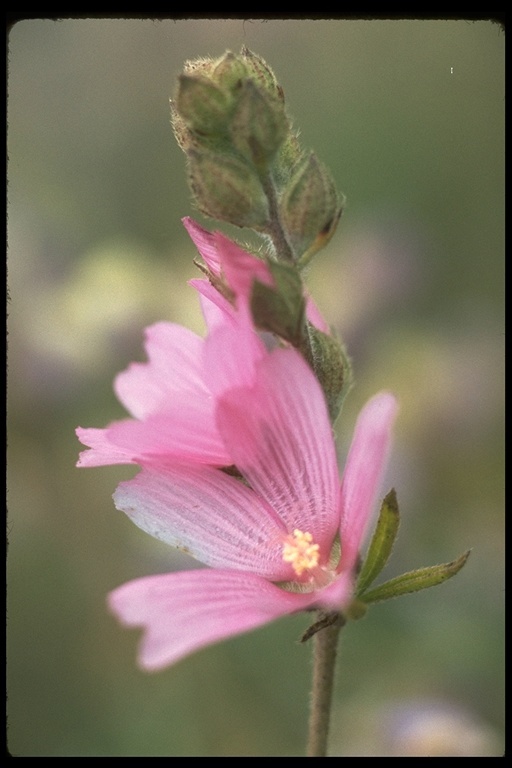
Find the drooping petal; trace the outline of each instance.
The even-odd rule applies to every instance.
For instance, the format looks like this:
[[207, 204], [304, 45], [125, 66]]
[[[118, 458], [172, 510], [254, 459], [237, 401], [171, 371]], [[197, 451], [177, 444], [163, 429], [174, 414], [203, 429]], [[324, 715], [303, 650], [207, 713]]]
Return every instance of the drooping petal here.
[[274, 581], [283, 581], [293, 579], [293, 570], [282, 558], [283, 543], [287, 532], [274, 511], [250, 489], [240, 481], [220, 470], [190, 464], [145, 468], [133, 479], [120, 484], [114, 496], [116, 507], [127, 514], [135, 524], [158, 539], [187, 552], [209, 566], [252, 572]]
[[236, 465], [254, 488], [277, 512], [290, 532], [296, 528], [310, 533], [324, 551], [330, 546], [339, 524], [339, 509], [338, 504], [339, 482], [333, 437], [323, 393], [312, 371], [297, 351], [289, 349], [277, 349], [263, 357], [257, 365], [257, 376], [253, 387], [230, 390], [219, 401], [217, 408], [217, 422], [227, 449]]
[[340, 495], [340, 513], [341, 517], [340, 532], [342, 547], [340, 568], [350, 570], [354, 566], [365, 531], [376, 502], [377, 495], [388, 455], [391, 438], [391, 431], [397, 411], [397, 403], [393, 395], [383, 392], [373, 397], [365, 406], [358, 417], [342, 480]]
[[231, 571], [200, 569], [196, 570], [148, 577], [129, 582], [110, 593], [108, 600], [110, 608], [122, 623], [128, 626], [143, 627], [144, 631], [139, 653], [139, 664], [147, 670], [157, 670], [174, 663], [192, 652], [226, 638], [254, 629], [282, 616], [306, 608], [314, 602], [315, 596], [285, 592], [259, 576]]
[[202, 377], [202, 348], [204, 340], [189, 330], [176, 324], [161, 322], [146, 329], [145, 347], [148, 358], [147, 363], [133, 363], [123, 372], [116, 377], [114, 386], [117, 396], [133, 417], [141, 419], [156, 412], [164, 413], [175, 404], [178, 395], [185, 400], [203, 400], [208, 392]]

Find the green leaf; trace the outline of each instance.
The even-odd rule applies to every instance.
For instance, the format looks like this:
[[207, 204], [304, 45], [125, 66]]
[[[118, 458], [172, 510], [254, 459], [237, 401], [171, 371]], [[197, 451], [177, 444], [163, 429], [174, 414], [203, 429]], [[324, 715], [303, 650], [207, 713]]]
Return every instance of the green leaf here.
[[403, 574], [371, 590], [360, 597], [363, 602], [368, 603], [380, 602], [389, 599], [405, 594], [419, 591], [440, 584], [455, 575], [465, 564], [471, 551], [467, 551], [457, 559], [449, 563], [427, 567]]
[[385, 566], [390, 556], [398, 532], [400, 519], [396, 493], [393, 488], [383, 500], [377, 524], [362, 567], [359, 576], [357, 584], [357, 595], [360, 596], [373, 582]]

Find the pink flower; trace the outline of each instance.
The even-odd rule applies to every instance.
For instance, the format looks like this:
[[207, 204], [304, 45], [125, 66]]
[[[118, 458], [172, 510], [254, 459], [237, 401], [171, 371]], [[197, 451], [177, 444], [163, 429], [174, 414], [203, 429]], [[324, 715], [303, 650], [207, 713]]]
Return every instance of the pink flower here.
[[222, 372], [226, 363], [230, 368], [243, 352], [241, 339], [233, 333], [229, 344], [215, 332], [206, 341], [210, 363], [215, 422], [226, 451], [246, 482], [207, 464], [163, 461], [147, 464], [135, 478], [119, 485], [114, 497], [116, 506], [148, 533], [191, 554], [210, 568], [145, 577], [125, 584], [109, 594], [109, 605], [124, 625], [145, 628], [138, 662], [149, 671], [161, 668], [206, 645], [268, 623], [278, 617], [312, 607], [341, 611], [351, 602], [358, 553], [377, 494], [397, 406], [392, 394], [382, 393], [371, 399], [360, 414], [341, 483], [338, 476], [335, 447], [323, 393], [311, 369], [296, 350], [279, 348], [261, 355], [254, 363], [254, 374], [247, 383], [230, 386]]
[[[233, 463], [216, 425], [214, 410], [215, 403], [211, 388], [211, 369], [216, 370], [230, 386], [235, 387], [250, 383], [255, 363], [264, 353], [263, 344], [253, 330], [249, 304], [252, 286], [255, 279], [268, 285], [274, 282], [266, 262], [246, 252], [219, 232], [209, 233], [188, 217], [184, 223], [213, 276], [223, 282], [236, 307], [207, 280], [199, 279], [189, 281], [201, 294], [203, 311], [211, 337], [215, 334], [224, 342], [216, 344], [219, 356], [233, 334], [239, 338], [238, 357], [225, 359], [223, 368], [210, 362], [207, 341], [179, 325], [161, 322], [146, 329], [145, 347], [148, 358], [148, 363], [134, 363], [116, 377], [114, 388], [117, 396], [132, 418], [114, 422], [104, 429], [79, 427], [76, 431], [79, 440], [89, 449], [80, 454], [78, 466], [87, 467], [115, 464], [144, 463], [166, 460], [183, 460], [222, 466]], [[321, 330], [328, 329], [314, 304], [308, 300], [308, 316]]]
[[[117, 487], [115, 504], [146, 532], [189, 553], [209, 568], [142, 578], [121, 586], [109, 595], [109, 606], [125, 625], [144, 627], [139, 663], [148, 670], [161, 668], [204, 646], [264, 624], [281, 616], [314, 607], [342, 611], [351, 601], [359, 548], [373, 507], [389, 444], [397, 404], [391, 394], [380, 393], [367, 404], [359, 417], [341, 484], [338, 476], [335, 446], [323, 392], [313, 372], [296, 349], [279, 347], [269, 351], [253, 328], [249, 304], [254, 279], [270, 285], [273, 279], [267, 264], [241, 249], [219, 233], [209, 233], [187, 219], [185, 223], [214, 279], [192, 281], [200, 293], [209, 333], [204, 339], [179, 326], [161, 322], [146, 330], [147, 363], [134, 363], [116, 378], [114, 390], [133, 418], [112, 423], [105, 429], [77, 429], [79, 438], [89, 449], [81, 454], [78, 466], [137, 462], [143, 469], [135, 478]], [[321, 329], [325, 324], [310, 301], [307, 316]], [[224, 471], [234, 465], [240, 477]]]

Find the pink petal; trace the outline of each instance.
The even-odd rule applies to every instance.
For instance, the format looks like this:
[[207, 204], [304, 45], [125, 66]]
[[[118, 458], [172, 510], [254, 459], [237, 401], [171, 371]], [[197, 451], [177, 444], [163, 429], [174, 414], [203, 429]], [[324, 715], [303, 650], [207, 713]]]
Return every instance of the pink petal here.
[[254, 329], [248, 307], [241, 306], [240, 310], [214, 328], [205, 341], [203, 356], [204, 370], [208, 372], [208, 385], [216, 400], [227, 390], [239, 387], [249, 387], [253, 385], [256, 374], [256, 365], [268, 354], [262, 341]]
[[85, 428], [77, 427], [76, 434], [82, 444], [88, 446], [90, 450], [87, 450], [80, 453], [77, 467], [87, 467], [108, 465], [115, 464], [136, 463], [131, 451], [128, 453], [110, 440], [108, 434], [109, 429]]
[[328, 335], [332, 332], [331, 331], [312, 298], [310, 296], [306, 296], [306, 311], [307, 319], [319, 330]]
[[317, 591], [317, 600], [315, 604], [324, 609], [330, 611], [341, 611], [349, 605], [352, 600], [353, 596], [355, 577], [354, 571], [342, 571], [334, 581], [322, 590]]
[[253, 284], [255, 280], [270, 286], [274, 284], [273, 277], [267, 264], [261, 259], [241, 249], [237, 244], [230, 240], [220, 232], [215, 232], [214, 236], [221, 262], [222, 270], [229, 286], [236, 296], [241, 298], [243, 302], [248, 303], [251, 293]]
[[397, 411], [397, 402], [391, 394], [383, 392], [376, 395], [367, 403], [359, 415], [346, 463], [341, 487], [340, 500], [341, 520], [340, 533], [342, 545], [342, 553], [341, 568], [349, 570], [354, 566], [366, 528], [375, 505], [380, 483], [388, 455], [391, 438], [391, 431]]
[[311, 534], [324, 551], [330, 546], [339, 524], [338, 494], [339, 484], [334, 442], [323, 393], [312, 371], [297, 351], [289, 349], [278, 349], [267, 355], [258, 363], [256, 381], [253, 388], [242, 388], [229, 391], [220, 399], [217, 409], [217, 421], [227, 449], [235, 464], [257, 492], [275, 509], [290, 531], [296, 528]]
[[174, 466], [144, 468], [134, 479], [120, 484], [114, 496], [116, 507], [127, 514], [136, 525], [157, 538], [188, 553], [205, 564], [215, 567], [228, 568], [251, 572], [275, 581], [291, 580], [294, 575], [292, 568], [282, 560], [282, 548], [286, 530], [274, 512], [243, 483], [222, 471], [203, 466], [186, 465]]
[[123, 624], [134, 627], [141, 626], [145, 629], [139, 653], [139, 664], [147, 670], [157, 670], [174, 663], [197, 649], [266, 624], [279, 617], [302, 609], [311, 605], [314, 596], [286, 592], [258, 576], [231, 571], [201, 569], [144, 578], [127, 583], [110, 593], [108, 600], [111, 609]]
[[115, 390], [119, 399], [133, 416], [140, 419], [156, 412], [165, 412], [174, 406], [177, 396], [188, 399], [204, 400], [207, 390], [203, 381], [201, 368], [203, 339], [187, 329], [178, 325], [162, 322], [147, 328], [145, 347], [148, 357], [148, 363], [132, 363], [127, 370], [117, 376], [115, 382]]
[[174, 410], [169, 414], [159, 414], [149, 417], [143, 421], [127, 420], [114, 423], [107, 428], [106, 435], [109, 444], [122, 452], [128, 463], [144, 463], [147, 459], [166, 461], [190, 461], [219, 466], [231, 465], [232, 461], [221, 439], [214, 421], [212, 412], [213, 402], [210, 395], [202, 400], [180, 402], [179, 400], [173, 400]]
[[227, 318], [233, 318], [237, 312], [229, 302], [208, 280], [200, 278], [196, 278], [188, 281], [190, 285], [196, 289], [200, 295], [201, 308], [209, 331], [225, 323]]
[[182, 221], [190, 236], [208, 267], [214, 275], [219, 276], [221, 271], [221, 265], [214, 235], [200, 226], [199, 224], [189, 217], [184, 217]]

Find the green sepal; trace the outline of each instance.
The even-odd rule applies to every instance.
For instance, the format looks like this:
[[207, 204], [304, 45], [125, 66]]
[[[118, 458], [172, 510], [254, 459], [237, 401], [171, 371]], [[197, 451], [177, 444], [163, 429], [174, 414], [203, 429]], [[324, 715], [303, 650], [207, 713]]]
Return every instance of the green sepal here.
[[442, 583], [458, 573], [465, 564], [471, 551], [467, 551], [457, 559], [449, 563], [432, 566], [423, 568], [403, 574], [369, 591], [358, 598], [366, 604], [379, 602], [435, 586]]
[[227, 90], [231, 93], [235, 93], [240, 86], [242, 80], [248, 77], [250, 73], [242, 57], [228, 50], [218, 59], [214, 61], [210, 74], [211, 79], [222, 89]]
[[200, 137], [209, 137], [226, 133], [231, 106], [228, 94], [203, 76], [180, 74], [178, 82], [178, 89], [175, 100], [175, 107], [178, 113], [189, 129]]
[[230, 122], [230, 128], [233, 144], [241, 154], [263, 172], [287, 136], [288, 123], [282, 102], [270, 96], [265, 92], [259, 89], [252, 80], [245, 80], [241, 84], [236, 101], [236, 107]]
[[382, 503], [378, 521], [357, 581], [356, 594], [360, 597], [377, 577], [388, 561], [399, 529], [399, 510], [395, 491], [393, 488], [385, 497]]
[[254, 321], [258, 328], [275, 334], [295, 346], [299, 346], [304, 324], [305, 305], [302, 282], [297, 271], [293, 266], [280, 262], [270, 262], [269, 267], [274, 280], [274, 286], [268, 286], [256, 280], [253, 285], [251, 297], [251, 310]]
[[307, 338], [303, 338], [300, 348], [302, 353], [311, 366], [323, 389], [326, 399], [331, 422], [334, 423], [340, 411], [344, 398], [349, 390], [352, 382], [351, 364], [343, 345], [334, 335], [325, 334], [308, 321], [306, 329]]
[[250, 77], [254, 79], [259, 88], [274, 97], [284, 102], [284, 98], [283, 91], [276, 78], [274, 73], [269, 65], [259, 56], [250, 50], [244, 45], [241, 49], [240, 55]]
[[301, 266], [306, 264], [314, 254], [328, 243], [335, 230], [342, 212], [343, 203], [337, 192], [332, 176], [324, 164], [319, 161], [314, 152], [310, 152], [306, 159], [301, 162], [283, 191], [280, 207], [280, 217], [294, 251], [299, 255]]
[[199, 209], [206, 215], [242, 227], [248, 227], [258, 231], [265, 231], [268, 227], [269, 210], [267, 200], [256, 171], [240, 158], [212, 152], [194, 150], [188, 152], [189, 183]]
[[348, 621], [349, 620], [359, 620], [365, 616], [369, 607], [365, 603], [358, 599], [354, 599], [345, 610], [344, 613]]

